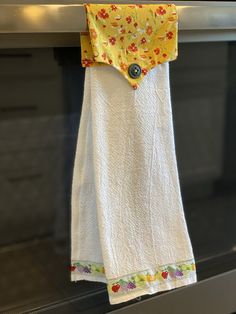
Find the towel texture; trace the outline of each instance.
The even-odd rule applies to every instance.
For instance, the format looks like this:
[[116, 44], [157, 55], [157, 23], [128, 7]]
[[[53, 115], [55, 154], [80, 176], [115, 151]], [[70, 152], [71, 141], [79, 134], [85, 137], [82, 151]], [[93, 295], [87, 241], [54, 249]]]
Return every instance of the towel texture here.
[[185, 219], [181, 197], [175, 151], [169, 81], [169, 65], [167, 61], [150, 71], [137, 90], [133, 90], [129, 84], [115, 68], [108, 66], [86, 68], [83, 105], [74, 168], [74, 175], [72, 189], [72, 252], [71, 277], [72, 281], [87, 280], [107, 283], [110, 304], [123, 302], [143, 295], [171, 289], [193, 283], [197, 280], [196, 275], [194, 257]]

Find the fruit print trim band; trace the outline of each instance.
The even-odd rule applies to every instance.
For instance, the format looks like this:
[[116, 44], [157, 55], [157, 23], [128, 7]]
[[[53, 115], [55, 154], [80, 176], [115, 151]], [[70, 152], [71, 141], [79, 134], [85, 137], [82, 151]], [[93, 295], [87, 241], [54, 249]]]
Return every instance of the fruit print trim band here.
[[104, 276], [105, 278], [105, 270], [103, 264], [96, 263], [84, 261], [72, 261], [70, 268], [71, 273], [77, 273], [90, 275], [95, 276]]
[[[124, 294], [130, 291], [134, 291], [137, 289], [159, 285], [169, 282], [169, 283], [180, 279], [189, 278], [196, 275], [196, 269], [194, 260], [189, 260], [187, 261], [159, 266], [152, 270], [148, 270], [118, 278], [108, 280], [107, 285], [109, 294]], [[94, 276], [105, 276], [105, 270], [102, 264], [94, 263], [90, 262], [74, 261], [71, 266], [71, 273], [78, 273], [83, 274]]]
[[189, 260], [191, 261], [187, 261], [175, 264], [171, 264], [157, 267], [155, 270], [149, 270], [141, 272], [118, 279], [113, 280], [109, 280], [108, 289], [109, 293], [125, 293], [131, 290], [140, 288], [153, 286], [160, 285], [167, 282], [175, 281], [181, 279], [190, 277], [196, 274], [196, 270], [194, 260]]

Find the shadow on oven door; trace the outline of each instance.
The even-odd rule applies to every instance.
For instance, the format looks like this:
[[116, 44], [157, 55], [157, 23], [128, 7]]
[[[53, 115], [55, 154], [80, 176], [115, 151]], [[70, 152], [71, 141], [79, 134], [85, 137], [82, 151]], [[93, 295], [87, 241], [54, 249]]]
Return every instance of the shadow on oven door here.
[[80, 66], [80, 48], [32, 49], [0, 49], [0, 198], [1, 202], [0, 237], [0, 313], [104, 313], [108, 312], [121, 313], [207, 313], [222, 313], [229, 314], [236, 311], [236, 276], [235, 272], [236, 260], [236, 110], [235, 102], [236, 96], [236, 43], [220, 43], [196, 43], [180, 44], [178, 61], [171, 63], [171, 86], [177, 157], [186, 218], [197, 262], [198, 280], [197, 284], [163, 293], [143, 297], [133, 301], [114, 306], [109, 305], [105, 284], [86, 282], [71, 283], [69, 278], [70, 238], [70, 198], [73, 163], [78, 130], [83, 93], [84, 70]]

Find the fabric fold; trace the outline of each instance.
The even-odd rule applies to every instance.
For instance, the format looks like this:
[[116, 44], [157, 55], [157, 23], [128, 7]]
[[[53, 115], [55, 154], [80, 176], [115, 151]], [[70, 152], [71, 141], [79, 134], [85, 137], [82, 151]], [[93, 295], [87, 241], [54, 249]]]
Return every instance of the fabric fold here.
[[[177, 48], [178, 26], [178, 18], [176, 6], [173, 4], [129, 4], [85, 4], [89, 32], [82, 33], [80, 37], [81, 41], [82, 65], [85, 67], [98, 66], [106, 64], [110, 65], [117, 69], [131, 85], [135, 90], [149, 71], [160, 64], [171, 61], [176, 59], [178, 52]], [[130, 75], [129, 66], [136, 63], [140, 68], [140, 75], [136, 76]]]
[[116, 69], [108, 65], [86, 68], [83, 104], [74, 167], [74, 175], [72, 188], [71, 277], [72, 281], [87, 280], [105, 282], [107, 286], [110, 303], [114, 304], [127, 301], [142, 295], [168, 290], [193, 283], [197, 281], [194, 257], [186, 223], [181, 196], [175, 150], [169, 80], [169, 64], [166, 62], [149, 71], [137, 90], [132, 89], [129, 84]]

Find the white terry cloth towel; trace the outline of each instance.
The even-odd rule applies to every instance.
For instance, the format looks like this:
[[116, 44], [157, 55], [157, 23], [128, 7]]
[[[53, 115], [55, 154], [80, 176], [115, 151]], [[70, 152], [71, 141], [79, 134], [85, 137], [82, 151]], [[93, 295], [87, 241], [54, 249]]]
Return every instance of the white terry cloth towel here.
[[168, 290], [197, 282], [195, 262], [182, 204], [176, 160], [169, 81], [169, 65], [167, 61], [151, 70], [141, 83], [139, 88], [134, 90], [123, 76], [114, 68], [108, 65], [86, 68], [83, 105], [74, 168], [74, 175], [72, 189], [72, 236], [71, 281], [87, 280], [107, 283], [110, 304], [121, 303], [143, 295]]

